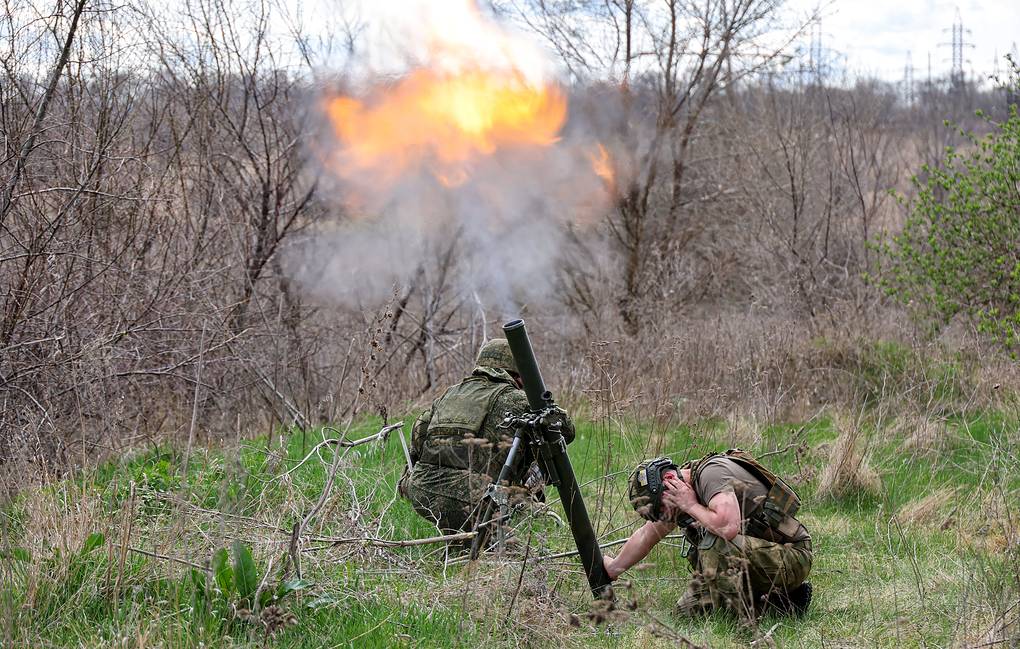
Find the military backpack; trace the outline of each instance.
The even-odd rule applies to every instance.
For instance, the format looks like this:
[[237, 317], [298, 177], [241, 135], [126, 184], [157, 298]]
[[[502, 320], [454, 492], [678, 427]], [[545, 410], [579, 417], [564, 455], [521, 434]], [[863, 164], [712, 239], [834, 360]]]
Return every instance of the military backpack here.
[[420, 461], [448, 468], [485, 472], [493, 450], [479, 437], [485, 421], [498, 397], [505, 392], [514, 389], [512, 385], [494, 382], [483, 376], [472, 376], [447, 390], [433, 405], [432, 413], [423, 442]]

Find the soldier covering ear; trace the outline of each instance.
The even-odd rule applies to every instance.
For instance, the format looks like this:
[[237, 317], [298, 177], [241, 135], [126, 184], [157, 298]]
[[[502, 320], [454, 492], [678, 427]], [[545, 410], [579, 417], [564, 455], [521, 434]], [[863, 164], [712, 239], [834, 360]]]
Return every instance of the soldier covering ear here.
[[722, 607], [747, 618], [771, 606], [782, 611], [804, 613], [811, 599], [811, 585], [806, 581], [812, 561], [811, 539], [805, 527], [794, 517], [801, 501], [787, 484], [744, 451], [733, 449], [725, 453], [713, 454], [679, 468], [667, 458], [657, 458], [640, 463], [631, 475], [628, 494], [636, 511], [649, 522], [630, 537], [617, 558], [605, 557], [606, 569], [612, 579], [644, 558], [657, 543], [679, 524], [693, 547], [687, 556], [695, 572], [677, 608], [679, 614], [698, 614]]

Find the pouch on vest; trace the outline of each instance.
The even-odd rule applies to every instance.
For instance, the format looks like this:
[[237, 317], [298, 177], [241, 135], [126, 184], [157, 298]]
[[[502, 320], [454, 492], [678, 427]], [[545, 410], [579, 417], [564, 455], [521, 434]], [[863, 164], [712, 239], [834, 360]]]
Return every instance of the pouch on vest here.
[[493, 449], [482, 449], [480, 445], [471, 449], [464, 439], [477, 436], [496, 398], [506, 390], [513, 389], [510, 385], [493, 382], [481, 377], [472, 377], [452, 387], [434, 404], [422, 452], [422, 461], [440, 466], [461, 469], [484, 466]]
[[715, 534], [711, 533], [706, 530], [699, 538], [696, 546], [698, 551], [702, 551], [710, 549], [715, 543], [718, 537]]

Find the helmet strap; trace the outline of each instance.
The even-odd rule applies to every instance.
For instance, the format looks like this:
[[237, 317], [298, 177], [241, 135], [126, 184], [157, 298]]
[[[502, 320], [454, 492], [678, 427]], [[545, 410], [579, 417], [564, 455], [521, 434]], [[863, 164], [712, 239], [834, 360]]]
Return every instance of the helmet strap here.
[[673, 463], [671, 459], [667, 457], [657, 458], [649, 463], [645, 468], [647, 483], [647, 487], [652, 504], [652, 513], [657, 520], [661, 517], [661, 497], [664, 490], [664, 483], [662, 478], [665, 472], [669, 470], [677, 470], [677, 465]]

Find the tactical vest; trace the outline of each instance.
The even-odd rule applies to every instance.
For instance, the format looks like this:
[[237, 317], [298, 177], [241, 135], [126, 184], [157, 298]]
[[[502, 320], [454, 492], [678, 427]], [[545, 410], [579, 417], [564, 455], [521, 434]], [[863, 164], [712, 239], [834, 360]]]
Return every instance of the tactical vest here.
[[696, 485], [699, 474], [709, 461], [718, 458], [730, 459], [756, 477], [768, 490], [765, 500], [749, 517], [746, 532], [752, 536], [776, 542], [785, 542], [794, 537], [801, 525], [795, 516], [800, 506], [800, 499], [788, 484], [765, 467], [747, 452], [735, 447], [723, 453], [713, 453], [693, 462], [690, 467], [692, 485]]
[[491, 441], [482, 439], [481, 431], [484, 423], [497, 398], [506, 391], [514, 389], [512, 385], [492, 381], [483, 376], [472, 376], [447, 390], [433, 405], [431, 418], [427, 428], [420, 461], [444, 467], [481, 472], [487, 472], [493, 448], [473, 441]]

